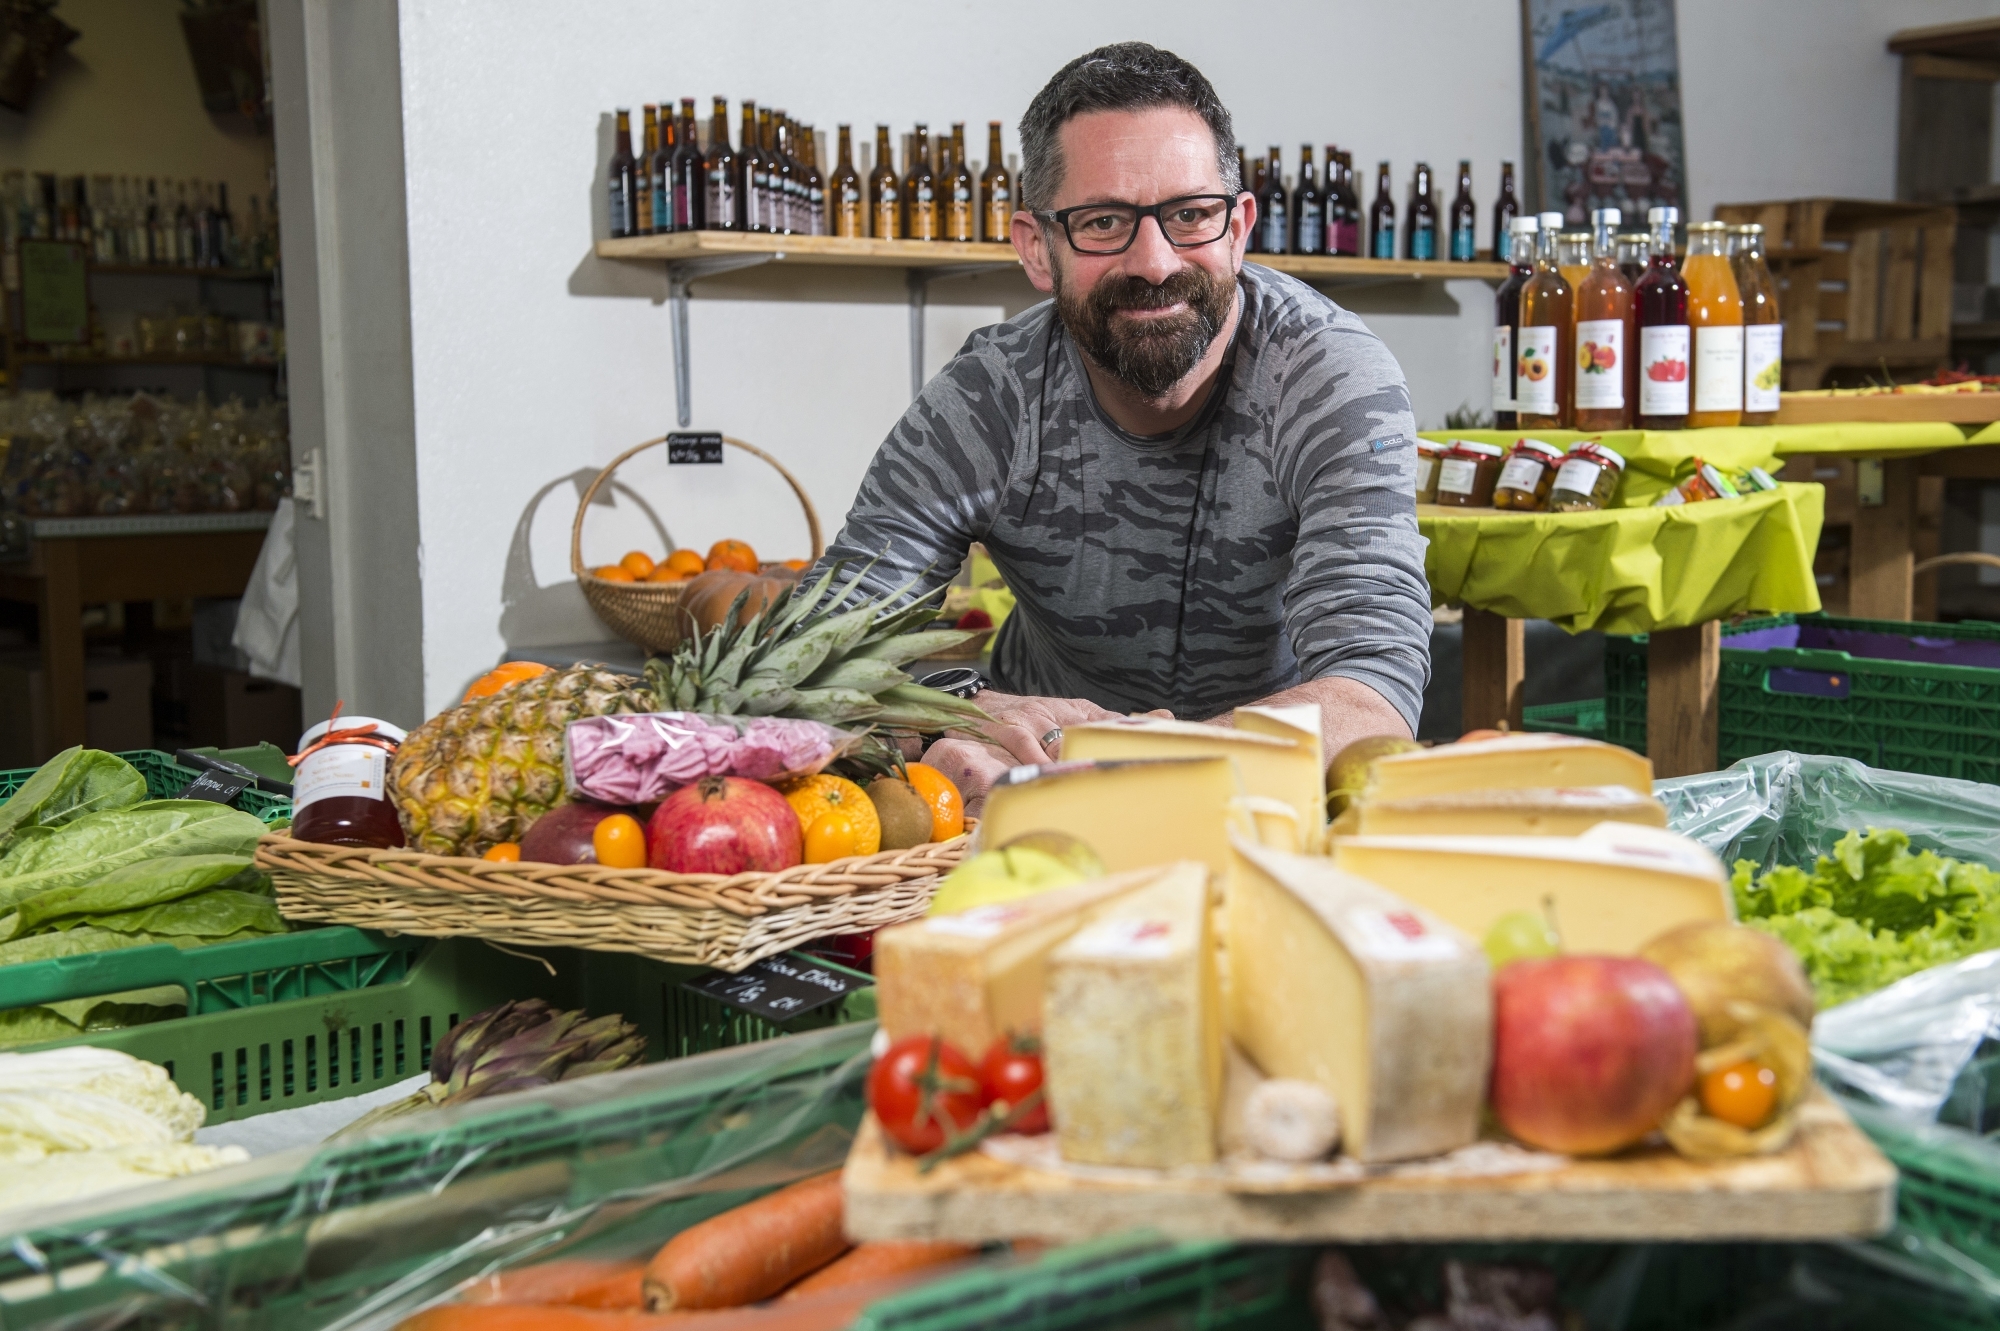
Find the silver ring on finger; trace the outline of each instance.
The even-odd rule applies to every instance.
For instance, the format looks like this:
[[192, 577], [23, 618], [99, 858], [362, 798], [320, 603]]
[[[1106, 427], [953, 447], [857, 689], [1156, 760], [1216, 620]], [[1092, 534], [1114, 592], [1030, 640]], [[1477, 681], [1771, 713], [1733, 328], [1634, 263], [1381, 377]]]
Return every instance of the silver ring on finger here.
[[1053, 755], [1060, 747], [1063, 736], [1063, 727], [1057, 726], [1044, 733], [1040, 738], [1040, 745]]

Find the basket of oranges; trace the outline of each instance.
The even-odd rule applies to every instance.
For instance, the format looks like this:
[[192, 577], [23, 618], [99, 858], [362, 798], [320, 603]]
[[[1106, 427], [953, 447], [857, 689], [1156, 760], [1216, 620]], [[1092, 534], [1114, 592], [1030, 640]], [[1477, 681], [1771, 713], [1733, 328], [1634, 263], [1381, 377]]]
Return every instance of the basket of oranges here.
[[[664, 436], [641, 443], [618, 456], [598, 474], [581, 498], [572, 529], [571, 568], [592, 610], [611, 631], [652, 653], [666, 654], [707, 624], [706, 603], [719, 600], [724, 611], [740, 590], [751, 589], [753, 603], [783, 594], [812, 560], [761, 561], [751, 546], [741, 540], [718, 540], [705, 557], [692, 549], [673, 549], [656, 561], [649, 552], [634, 550], [614, 564], [586, 566], [582, 553], [583, 524], [597, 493], [623, 464], [643, 450], [667, 442]], [[784, 478], [800, 502], [807, 522], [813, 560], [824, 552], [818, 515], [799, 480], [772, 456], [751, 444], [725, 436], [723, 443], [761, 459]]]

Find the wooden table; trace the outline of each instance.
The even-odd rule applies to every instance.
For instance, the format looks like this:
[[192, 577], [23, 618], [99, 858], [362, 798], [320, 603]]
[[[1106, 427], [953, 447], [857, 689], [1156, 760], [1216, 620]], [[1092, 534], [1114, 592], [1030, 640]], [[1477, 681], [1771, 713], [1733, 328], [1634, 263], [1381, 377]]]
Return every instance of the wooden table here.
[[85, 711], [83, 606], [90, 604], [242, 595], [261, 549], [271, 515], [267, 512], [31, 520], [31, 546], [26, 559], [0, 563], [0, 599], [32, 603], [38, 607], [42, 663], [52, 713], [51, 736], [56, 750], [85, 743]]

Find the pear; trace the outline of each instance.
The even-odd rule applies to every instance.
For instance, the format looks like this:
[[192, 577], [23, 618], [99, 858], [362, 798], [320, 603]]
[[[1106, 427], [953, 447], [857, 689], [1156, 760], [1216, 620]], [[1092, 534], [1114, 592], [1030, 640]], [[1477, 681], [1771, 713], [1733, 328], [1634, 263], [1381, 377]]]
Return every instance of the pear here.
[[1735, 1039], [1745, 1023], [1738, 1005], [1775, 1011], [1791, 1018], [1803, 1029], [1810, 1030], [1815, 1010], [1814, 992], [1799, 959], [1782, 941], [1753, 927], [1718, 921], [1686, 923], [1656, 937], [1639, 950], [1639, 956], [1663, 969], [1683, 992], [1698, 1021], [1703, 1049]]
[[1421, 750], [1422, 746], [1413, 739], [1397, 736], [1379, 735], [1363, 737], [1347, 744], [1337, 753], [1329, 765], [1326, 783], [1329, 794], [1329, 814], [1335, 816], [1344, 812], [1366, 786], [1373, 762], [1390, 755]]
[[880, 849], [884, 851], [903, 849], [925, 844], [932, 840], [933, 821], [931, 808], [908, 782], [886, 775], [871, 781], [866, 792], [877, 813], [881, 827]]

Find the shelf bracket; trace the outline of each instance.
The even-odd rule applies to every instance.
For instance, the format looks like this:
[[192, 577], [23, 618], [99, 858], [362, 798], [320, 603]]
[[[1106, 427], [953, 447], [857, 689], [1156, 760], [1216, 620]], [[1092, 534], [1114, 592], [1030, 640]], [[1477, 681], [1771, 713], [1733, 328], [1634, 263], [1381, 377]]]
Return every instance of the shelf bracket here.
[[691, 426], [691, 374], [690, 370], [689, 289], [694, 281], [726, 272], [760, 265], [785, 257], [782, 253], [708, 256], [671, 262], [668, 266], [669, 296], [672, 309], [672, 334], [677, 423], [683, 429]]
[[925, 379], [924, 366], [925, 316], [928, 286], [934, 280], [971, 275], [1019, 267], [1013, 262], [968, 262], [970, 263], [909, 268], [906, 279], [909, 295], [911, 396], [913, 400], [920, 395]]

